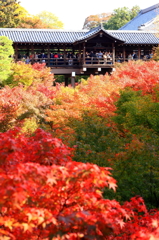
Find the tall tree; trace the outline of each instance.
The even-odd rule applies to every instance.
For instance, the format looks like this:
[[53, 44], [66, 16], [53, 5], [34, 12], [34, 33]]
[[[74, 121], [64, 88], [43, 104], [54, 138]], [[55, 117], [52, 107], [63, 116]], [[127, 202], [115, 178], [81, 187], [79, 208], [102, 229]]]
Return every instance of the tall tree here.
[[14, 51], [12, 45], [12, 41], [7, 38], [8, 37], [2, 36], [0, 38], [0, 84], [2, 84], [5, 79], [6, 81], [6, 79], [10, 73], [11, 65], [12, 58], [10, 57], [8, 57], [14, 53]]
[[37, 14], [37, 18], [38, 16], [42, 21], [42, 22], [48, 26], [48, 28], [55, 29], [62, 29], [63, 27], [63, 23], [59, 20], [57, 16], [50, 12], [46, 11], [42, 11], [41, 13]]
[[119, 8], [115, 9], [113, 15], [112, 13], [112, 17], [108, 20], [108, 22], [104, 24], [104, 28], [107, 29], [112, 30], [116, 30], [123, 26], [124, 25], [132, 19], [137, 15], [140, 9], [139, 6], [135, 6], [131, 9], [127, 8], [128, 7]]
[[97, 27], [100, 23], [104, 23], [108, 21], [110, 19], [111, 15], [111, 13], [103, 13], [101, 14], [91, 15], [86, 18], [83, 26], [83, 29], [91, 29]]
[[16, 27], [18, 23], [21, 20], [17, 17], [20, 15], [20, 11], [18, 11], [19, 5], [17, 0], [0, 0], [0, 27], [3, 28], [12, 28]]
[[48, 25], [43, 22], [40, 18], [36, 16], [31, 16], [32, 15], [28, 16], [25, 16], [21, 18], [19, 24], [18, 23], [17, 28], [31, 28], [44, 29], [48, 28]]

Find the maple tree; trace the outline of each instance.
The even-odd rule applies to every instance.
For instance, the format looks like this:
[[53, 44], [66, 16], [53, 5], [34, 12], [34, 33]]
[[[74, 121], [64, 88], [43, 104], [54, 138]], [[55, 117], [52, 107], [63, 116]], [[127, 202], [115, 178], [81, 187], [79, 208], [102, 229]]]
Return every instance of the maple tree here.
[[37, 63], [32, 65], [28, 65], [20, 62], [12, 65], [12, 73], [8, 79], [3, 83], [7, 84], [4, 88], [0, 89], [0, 97], [1, 95], [0, 106], [1, 113], [0, 122], [0, 131], [5, 131], [18, 124], [24, 127], [26, 131], [29, 129], [32, 131], [36, 130], [37, 127], [43, 125], [43, 127], [48, 126], [45, 120], [46, 117], [45, 112], [46, 109], [49, 109], [49, 105], [51, 105], [56, 91], [56, 87], [53, 87], [53, 74], [50, 73], [50, 69], [45, 67], [45, 63], [41, 64]]
[[[50, 109], [46, 110], [47, 120], [52, 125], [53, 135], [59, 137], [70, 146], [76, 146], [75, 151], [74, 160], [95, 163], [101, 166], [111, 166], [114, 170], [114, 176], [118, 181], [118, 191], [114, 194], [109, 194], [110, 197], [114, 197], [121, 201], [127, 200], [133, 195], [139, 195], [143, 196], [146, 203], [149, 207], [158, 207], [158, 160], [158, 136], [156, 133], [157, 129], [158, 95], [158, 87], [159, 77], [158, 70], [159, 66], [157, 62], [152, 61], [144, 63], [140, 61], [126, 63], [118, 66], [115, 72], [110, 76], [91, 76], [87, 81], [83, 80], [75, 89], [61, 87], [55, 94], [54, 103]], [[143, 127], [146, 122], [148, 128]], [[145, 182], [148, 186], [145, 190]], [[132, 90], [127, 92], [127, 88]]]
[[20, 12], [18, 11], [19, 7], [18, 1], [16, 0], [1, 0], [0, 3], [0, 27], [3, 28], [11, 28], [16, 27], [16, 26], [18, 23], [20, 19], [19, 18]]
[[47, 25], [47, 28], [56, 29], [62, 29], [63, 27], [63, 23], [59, 20], [57, 16], [51, 12], [45, 11], [43, 11], [38, 14], [37, 15], [42, 22]]
[[37, 85], [39, 83], [44, 83], [46, 86], [46, 82], [50, 86], [52, 85], [54, 80], [53, 75], [51, 72], [50, 68], [47, 68], [45, 63], [34, 63], [33, 65], [27, 64], [26, 64], [23, 62], [19, 61], [18, 63], [13, 63], [11, 67], [12, 72], [9, 77], [9, 78], [3, 83], [12, 87], [17, 86], [20, 84], [24, 85], [26, 87], [33, 85]]
[[[75, 89], [58, 84], [53, 87], [53, 76], [44, 64], [36, 64], [27, 66], [22, 63], [18, 63], [12, 67], [13, 74], [4, 87], [0, 91], [0, 182], [1, 186], [0, 191], [1, 196], [0, 203], [0, 239], [54, 239], [64, 240], [69, 239], [105, 239], [112, 240], [143, 239], [147, 240], [159, 238], [159, 213], [157, 209], [150, 209], [159, 206], [158, 195], [158, 143], [159, 139], [158, 132], [159, 64], [154, 61], [146, 62], [134, 61], [118, 65], [115, 72], [110, 76], [90, 76], [88, 80], [82, 80]], [[47, 132], [38, 127], [43, 127]]]
[[111, 176], [110, 171], [111, 169], [87, 163], [79, 163], [71, 160], [71, 150], [59, 140], [54, 138], [49, 134], [42, 130], [38, 129], [33, 136], [27, 136], [21, 133], [19, 128], [15, 128], [0, 135], [0, 153], [0, 181], [1, 185], [0, 192], [1, 196], [0, 203], [0, 210], [1, 214], [0, 219], [0, 235], [1, 239], [81, 239], [89, 239], [90, 237], [96, 239], [135, 239], [134, 236], [141, 240], [144, 235], [146, 239], [151, 239], [147, 236], [158, 236], [158, 221], [159, 215], [158, 211], [148, 211], [141, 197], [136, 197], [121, 205], [115, 200], [104, 199], [102, 194], [104, 187], [109, 188], [116, 189], [116, 181]]
[[24, 16], [20, 18], [20, 21], [18, 25], [17, 24], [17, 28], [29, 28], [44, 29], [48, 28], [48, 25], [43, 22], [38, 16], [34, 16], [30, 15], [28, 16]]

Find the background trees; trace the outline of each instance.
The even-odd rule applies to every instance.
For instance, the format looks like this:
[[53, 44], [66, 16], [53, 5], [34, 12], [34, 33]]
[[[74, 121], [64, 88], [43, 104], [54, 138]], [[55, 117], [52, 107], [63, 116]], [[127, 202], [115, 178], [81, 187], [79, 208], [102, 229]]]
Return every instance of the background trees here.
[[63, 23], [59, 20], [57, 16], [50, 12], [44, 11], [40, 12], [42, 13], [37, 14], [37, 17], [39, 17], [43, 23], [47, 25], [48, 28], [57, 29], [62, 29], [63, 27]]
[[48, 25], [43, 22], [39, 17], [35, 16], [29, 16], [31, 15], [27, 16], [21, 17], [19, 24], [18, 23], [17, 28], [32, 28], [43, 29], [48, 28]]
[[20, 16], [19, 5], [17, 0], [1, 0], [0, 3], [0, 27], [5, 28], [3, 27], [8, 28], [12, 28], [16, 27], [20, 20], [19, 17]]
[[97, 27], [100, 23], [104, 23], [108, 21], [110, 19], [111, 15], [111, 13], [101, 13], [103, 14], [92, 15], [88, 16], [85, 20], [83, 27], [83, 29], [91, 29]]
[[130, 9], [126, 7], [115, 9], [114, 12], [111, 17], [108, 21], [106, 21], [108, 22], [103, 24], [105, 29], [112, 30], [116, 30], [123, 26], [124, 25], [132, 19], [137, 15], [140, 9], [139, 6], [135, 6], [131, 9]]
[[1, 0], [0, 3], [0, 27], [3, 28], [15, 28], [13, 27], [20, 28], [46, 28], [59, 29], [63, 28], [63, 23], [59, 20], [57, 16], [50, 12], [44, 11], [38, 14], [36, 15], [38, 16], [31, 15], [21, 6], [17, 0]]

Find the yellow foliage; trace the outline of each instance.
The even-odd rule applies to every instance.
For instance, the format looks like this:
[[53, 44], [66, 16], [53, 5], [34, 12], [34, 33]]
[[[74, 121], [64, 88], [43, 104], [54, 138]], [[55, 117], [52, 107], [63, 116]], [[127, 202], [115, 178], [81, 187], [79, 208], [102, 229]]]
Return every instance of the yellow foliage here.
[[32, 133], [38, 128], [38, 124], [36, 118], [34, 117], [30, 118], [27, 118], [25, 119], [23, 124], [21, 132], [22, 131], [24, 133]]

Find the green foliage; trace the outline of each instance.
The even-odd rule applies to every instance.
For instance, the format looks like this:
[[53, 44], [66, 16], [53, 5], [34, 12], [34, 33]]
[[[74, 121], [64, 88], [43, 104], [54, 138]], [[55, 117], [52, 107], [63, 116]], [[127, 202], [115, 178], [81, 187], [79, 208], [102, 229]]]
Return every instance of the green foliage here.
[[[159, 164], [158, 160], [159, 152], [158, 146], [159, 142], [159, 126], [158, 122], [159, 116], [159, 104], [157, 99], [158, 92], [156, 87], [154, 94], [143, 95], [141, 91], [134, 91], [129, 88], [122, 91], [119, 99], [116, 104], [117, 109], [116, 112], [116, 116], [112, 118], [116, 123], [119, 130], [127, 142], [123, 150], [116, 155], [114, 157], [113, 163], [114, 175], [118, 181], [118, 190], [115, 196], [120, 200], [129, 199], [133, 194], [142, 196], [149, 207], [159, 207]], [[131, 142], [127, 141], [127, 130], [132, 139]]]
[[131, 9], [127, 8], [128, 7], [119, 8], [115, 9], [114, 12], [111, 17], [108, 21], [108, 22], [103, 24], [104, 28], [108, 30], [108, 29], [111, 30], [116, 30], [123, 26], [124, 25], [132, 19], [137, 15], [140, 9], [139, 6], [135, 6]]
[[74, 140], [72, 144], [76, 146], [76, 150], [74, 158], [74, 160], [79, 161], [81, 161], [82, 158], [84, 162], [92, 162], [100, 166], [110, 166], [110, 164], [109, 159], [114, 156], [114, 154], [119, 152], [121, 149], [123, 144], [122, 140], [120, 143], [116, 128], [113, 129], [108, 119], [104, 119], [103, 117], [97, 116], [97, 112], [84, 112], [82, 116], [82, 120], [80, 120], [70, 119], [70, 126], [72, 126], [75, 132], [74, 135]]
[[42, 22], [48, 26], [48, 28], [55, 29], [62, 29], [63, 27], [63, 23], [59, 20], [57, 16], [50, 12], [44, 11], [40, 12], [42, 13], [37, 14], [37, 18], [38, 16], [42, 21]]
[[12, 41], [7, 38], [8, 37], [2, 36], [0, 38], [0, 84], [2, 85], [5, 80], [6, 80], [9, 75], [11, 71], [11, 64], [12, 60], [11, 55], [13, 55], [14, 51], [12, 45]]
[[19, 63], [12, 63], [11, 70], [12, 68], [12, 73], [5, 82], [5, 85], [9, 85], [10, 87], [14, 87], [20, 85], [18, 84], [22, 84], [26, 88], [32, 85], [36, 85], [39, 83], [45, 83], [47, 86], [47, 84], [52, 85], [54, 80], [53, 78], [53, 74], [50, 72], [50, 68], [47, 68], [44, 62], [43, 64], [36, 63], [32, 65], [30, 64], [26, 64], [22, 62], [17, 62]]
[[74, 158], [75, 161], [80, 161], [94, 163], [100, 166], [108, 166], [113, 168], [113, 175], [118, 183], [118, 188], [116, 194], [106, 189], [104, 194], [106, 198], [116, 199], [121, 202], [123, 202], [131, 198], [132, 196], [139, 195], [143, 197], [146, 203], [149, 208], [155, 207], [159, 207], [159, 164], [158, 160], [159, 152], [158, 146], [159, 140], [158, 132], [159, 106], [158, 102], [156, 101], [158, 92], [157, 87], [153, 95], [142, 95], [142, 91], [135, 91], [129, 88], [128, 88], [120, 92], [120, 97], [116, 104], [116, 116], [106, 119], [101, 116], [98, 116], [96, 112], [84, 111], [81, 120], [70, 118], [68, 125], [74, 129], [74, 137], [69, 145], [76, 147]]
[[159, 121], [158, 123], [159, 115], [159, 102], [154, 101], [152, 95], [142, 95], [141, 91], [134, 91], [130, 89], [125, 89], [127, 90], [121, 91], [121, 93], [120, 98], [116, 104], [117, 108], [117, 112], [116, 110], [117, 116], [113, 119], [117, 122], [119, 127], [123, 129], [129, 129], [131, 132], [136, 134], [141, 133], [141, 126], [143, 130], [144, 129], [152, 129], [155, 133], [159, 134]]
[[34, 79], [34, 70], [30, 64], [20, 63], [13, 63], [12, 66], [12, 73], [5, 83], [6, 84], [12, 87], [17, 86], [21, 83], [22, 84], [25, 86], [29, 86], [33, 83]]
[[18, 23], [21, 20], [17, 17], [20, 15], [20, 12], [17, 11], [19, 6], [18, 5], [18, 1], [16, 0], [0, 0], [0, 27], [3, 28], [12, 28], [16, 27]]
[[[64, 75], [55, 75], [55, 79], [56, 83], [64, 83], [65, 82], [65, 78]], [[76, 75], [75, 77], [75, 81], [76, 83], [80, 83], [81, 81], [81, 79], [86, 79], [88, 79], [88, 76], [84, 75], [82, 75], [82, 78], [81, 77], [81, 76]], [[68, 78], [68, 83], [71, 84], [71, 77]]]

